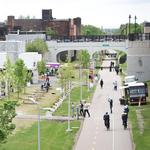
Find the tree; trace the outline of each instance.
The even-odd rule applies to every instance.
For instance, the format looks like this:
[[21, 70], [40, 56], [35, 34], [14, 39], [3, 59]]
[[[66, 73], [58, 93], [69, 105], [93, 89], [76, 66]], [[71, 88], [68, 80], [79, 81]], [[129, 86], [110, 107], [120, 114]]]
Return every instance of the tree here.
[[49, 36], [53, 36], [57, 35], [57, 31], [56, 31], [50, 27], [49, 27], [47, 28], [46, 29], [46, 34]]
[[38, 73], [40, 75], [45, 73], [46, 69], [46, 65], [44, 61], [42, 61], [44, 60], [40, 61], [37, 63]]
[[89, 65], [90, 59], [90, 53], [89, 55], [88, 51], [84, 50], [83, 50], [79, 51], [79, 52], [77, 56], [78, 60], [79, 60], [79, 64], [81, 65], [82, 70], [80, 70], [81, 72], [81, 74], [83, 74], [83, 72], [86, 77], [85, 80], [86, 78], [86, 84], [87, 82], [88, 75], [87, 71], [83, 71], [83, 68], [86, 68], [87, 69]]
[[62, 92], [63, 91], [65, 92], [63, 94], [67, 92], [68, 85], [69, 81], [71, 81], [74, 74], [73, 70], [74, 70], [72, 65], [70, 64], [72, 63], [67, 63], [67, 66], [62, 66], [59, 70], [59, 72], [58, 72], [60, 76], [60, 80]]
[[15, 108], [17, 104], [17, 102], [15, 101], [8, 101], [6, 102], [2, 105], [0, 105], [0, 144], [4, 142], [6, 142], [6, 140], [9, 134], [13, 133], [12, 132], [15, 128], [15, 124], [12, 123], [13, 118], [16, 116], [15, 109]]
[[48, 51], [48, 47], [46, 42], [44, 40], [40, 39], [37, 39], [33, 41], [26, 44], [26, 52], [39, 52], [37, 53], [42, 54], [42, 56]]
[[82, 25], [81, 30], [81, 34], [84, 35], [104, 35], [105, 34], [100, 28], [90, 25]]
[[28, 73], [27, 68], [26, 68], [24, 63], [23, 60], [19, 59], [18, 59], [15, 64], [14, 68], [15, 82], [18, 94], [18, 98], [19, 98], [19, 94], [22, 90], [22, 87], [23, 89], [26, 85], [27, 81], [27, 75]]
[[[118, 29], [117, 34], [124, 35], [129, 34], [129, 24], [121, 24], [119, 30]], [[130, 26], [130, 33], [135, 33], [135, 26], [136, 28], [136, 33], [142, 33], [142, 24], [137, 24], [136, 22], [136, 25], [131, 23]]]
[[84, 68], [87, 68], [90, 60], [90, 55], [87, 50], [81, 50], [80, 52], [79, 50], [78, 56], [77, 56], [80, 62]]
[[10, 94], [10, 88], [13, 88], [14, 84], [14, 67], [9, 58], [7, 58], [7, 60], [4, 65], [5, 69], [4, 71], [3, 69], [3, 76], [5, 83], [5, 87], [6, 91], [5, 89], [6, 96], [7, 94], [9, 99]]

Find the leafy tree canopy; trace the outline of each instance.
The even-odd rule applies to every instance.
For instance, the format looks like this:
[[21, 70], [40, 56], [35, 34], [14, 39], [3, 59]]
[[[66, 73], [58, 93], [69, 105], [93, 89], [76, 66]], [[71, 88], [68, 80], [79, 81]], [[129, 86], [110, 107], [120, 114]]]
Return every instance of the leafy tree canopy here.
[[46, 34], [50, 36], [54, 36], [57, 35], [57, 31], [56, 31], [50, 27], [49, 27], [47, 28], [46, 29]]
[[38, 52], [38, 53], [43, 55], [45, 53], [48, 51], [48, 47], [46, 42], [44, 40], [40, 39], [37, 39], [33, 41], [26, 44], [26, 52]]
[[38, 72], [40, 75], [45, 73], [46, 69], [46, 65], [44, 61], [42, 60], [43, 61], [39, 61], [37, 64]]
[[90, 53], [89, 55], [88, 51], [84, 50], [82, 50], [78, 52], [78, 56], [77, 56], [80, 62], [83, 66], [84, 67], [88, 67], [88, 66], [90, 59]]
[[[143, 25], [141, 24], [137, 24], [137, 22], [135, 26], [135, 24], [130, 24], [130, 33], [135, 33], [135, 29], [136, 29], [136, 33], [142, 33]], [[116, 32], [121, 35], [126, 35], [127, 34], [128, 36], [129, 30], [129, 25], [127, 24], [121, 24], [119, 30]]]
[[81, 30], [81, 34], [84, 35], [104, 35], [105, 33], [99, 28], [92, 25], [82, 25]]
[[5, 142], [8, 136], [15, 128], [15, 124], [12, 123], [13, 118], [16, 116], [15, 109], [15, 108], [17, 104], [17, 102], [13, 101], [8, 101], [6, 102], [2, 105], [0, 105], [0, 143], [1, 143]]

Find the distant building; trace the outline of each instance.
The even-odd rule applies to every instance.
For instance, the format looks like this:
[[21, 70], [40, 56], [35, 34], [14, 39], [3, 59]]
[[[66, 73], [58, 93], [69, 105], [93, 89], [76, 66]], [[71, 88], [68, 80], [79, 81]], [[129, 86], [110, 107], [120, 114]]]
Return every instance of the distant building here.
[[5, 36], [7, 32], [7, 28], [5, 24], [5, 23], [0, 22], [0, 40], [5, 40]]
[[143, 23], [144, 25], [144, 33], [150, 33], [150, 22], [145, 22]]
[[52, 13], [52, 9], [43, 9], [42, 12], [42, 19], [15, 19], [15, 17], [13, 16], [8, 16], [7, 19], [7, 24], [8, 30], [9, 32], [14, 31], [20, 30], [21, 31], [45, 31], [49, 26], [52, 30], [56, 31], [57, 35], [62, 36], [73, 36], [80, 35], [81, 29], [81, 18], [77, 17], [78, 18], [68, 19], [57, 19], [53, 18]]

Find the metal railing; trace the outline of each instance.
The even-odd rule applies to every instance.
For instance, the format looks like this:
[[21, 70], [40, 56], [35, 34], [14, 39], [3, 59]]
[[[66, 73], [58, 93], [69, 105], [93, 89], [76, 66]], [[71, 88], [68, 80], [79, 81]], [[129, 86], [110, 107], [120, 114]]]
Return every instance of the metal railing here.
[[128, 38], [124, 35], [93, 35], [89, 36], [80, 35], [76, 36], [50, 36], [52, 37], [46, 36], [46, 40], [56, 40], [58, 42], [107, 42], [105, 41], [120, 42], [124, 41]]
[[141, 34], [143, 33], [139, 33], [137, 34], [131, 34], [128, 36], [128, 40], [131, 41], [139, 41], [150, 40], [150, 33]]

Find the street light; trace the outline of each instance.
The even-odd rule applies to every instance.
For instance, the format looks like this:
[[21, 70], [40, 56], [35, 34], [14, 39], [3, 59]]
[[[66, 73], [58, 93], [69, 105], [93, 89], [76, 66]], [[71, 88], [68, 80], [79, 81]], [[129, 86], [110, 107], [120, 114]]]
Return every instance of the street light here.
[[69, 132], [73, 130], [70, 128], [70, 97], [71, 87], [71, 83], [69, 79], [69, 84], [68, 97], [68, 127], [66, 131]]
[[135, 16], [134, 20], [135, 18], [135, 35], [136, 33], [136, 23], [137, 17]]
[[41, 109], [38, 103], [37, 102], [38, 106], [38, 150], [40, 150], [40, 109]]
[[130, 34], [130, 27], [131, 15], [129, 15], [129, 36]]

